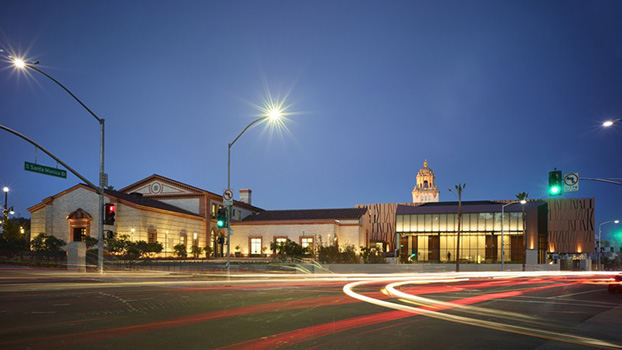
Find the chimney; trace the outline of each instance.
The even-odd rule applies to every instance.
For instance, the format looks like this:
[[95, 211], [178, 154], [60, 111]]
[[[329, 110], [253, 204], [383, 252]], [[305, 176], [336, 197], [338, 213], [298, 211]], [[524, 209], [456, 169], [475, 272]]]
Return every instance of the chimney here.
[[239, 191], [240, 195], [240, 201], [249, 205], [251, 205], [251, 195], [252, 191], [249, 189], [242, 189]]

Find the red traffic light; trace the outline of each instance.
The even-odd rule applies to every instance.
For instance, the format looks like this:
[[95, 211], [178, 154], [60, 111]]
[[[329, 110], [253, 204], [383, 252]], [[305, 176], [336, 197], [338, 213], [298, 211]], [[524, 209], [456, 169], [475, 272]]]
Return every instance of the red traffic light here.
[[116, 209], [115, 205], [112, 204], [108, 204], [107, 207], [107, 211], [108, 213], [112, 213], [116, 211]]

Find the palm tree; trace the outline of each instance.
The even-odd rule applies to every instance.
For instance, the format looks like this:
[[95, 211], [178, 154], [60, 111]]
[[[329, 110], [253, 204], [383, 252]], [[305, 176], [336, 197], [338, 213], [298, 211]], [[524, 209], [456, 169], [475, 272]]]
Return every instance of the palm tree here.
[[[525, 207], [523, 204], [522, 209], [523, 233], [523, 256], [522, 267], [522, 271], [526, 271], [526, 224], [525, 211]], [[516, 198], [520, 201], [526, 201], [528, 197], [528, 193], [524, 192], [523, 192], [516, 194]]]
[[[458, 197], [458, 223], [457, 230], [456, 253], [456, 272], [459, 272], [460, 246], [461, 228], [461, 218], [462, 214], [461, 203], [461, 197], [463, 189], [466, 187], [466, 184], [459, 184], [455, 186], [455, 187]], [[449, 189], [450, 192], [453, 192], [452, 189]]]

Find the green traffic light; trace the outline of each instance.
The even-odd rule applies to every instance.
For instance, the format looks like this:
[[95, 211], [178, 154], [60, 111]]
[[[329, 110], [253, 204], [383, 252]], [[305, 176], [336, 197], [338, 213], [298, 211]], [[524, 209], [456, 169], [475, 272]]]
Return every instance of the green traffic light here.
[[558, 186], [554, 186], [550, 188], [551, 195], [552, 194], [558, 194], [560, 192], [560, 188]]
[[223, 226], [224, 228], [224, 221], [222, 220], [218, 220], [217, 222], [217, 226], [222, 228]]

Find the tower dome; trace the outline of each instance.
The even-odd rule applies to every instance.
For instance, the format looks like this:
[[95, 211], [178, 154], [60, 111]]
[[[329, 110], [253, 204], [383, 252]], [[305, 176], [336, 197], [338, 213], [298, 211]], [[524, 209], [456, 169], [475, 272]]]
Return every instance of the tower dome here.
[[416, 178], [416, 184], [412, 192], [413, 203], [417, 203], [438, 202], [440, 192], [437, 187], [435, 183], [435, 177], [434, 173], [428, 166], [427, 160], [424, 160], [423, 168], [418, 171]]

